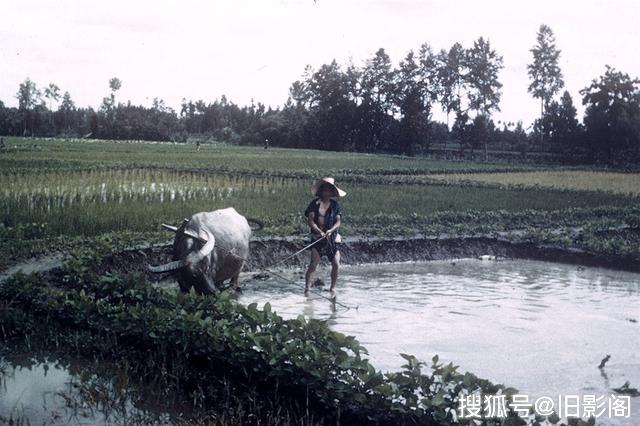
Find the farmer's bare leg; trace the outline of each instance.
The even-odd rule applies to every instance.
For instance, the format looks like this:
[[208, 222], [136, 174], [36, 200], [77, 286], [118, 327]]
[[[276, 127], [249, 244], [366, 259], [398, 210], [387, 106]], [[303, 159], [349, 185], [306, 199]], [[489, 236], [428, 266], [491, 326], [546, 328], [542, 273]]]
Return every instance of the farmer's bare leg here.
[[310, 289], [313, 275], [320, 260], [320, 256], [318, 252], [315, 248], [311, 248], [311, 256], [310, 263], [307, 270], [305, 278], [305, 291], [308, 291]]
[[331, 284], [330, 291], [334, 291], [337, 282], [339, 266], [340, 264], [340, 252], [336, 251], [335, 255], [331, 263], [332, 263], [331, 276]]

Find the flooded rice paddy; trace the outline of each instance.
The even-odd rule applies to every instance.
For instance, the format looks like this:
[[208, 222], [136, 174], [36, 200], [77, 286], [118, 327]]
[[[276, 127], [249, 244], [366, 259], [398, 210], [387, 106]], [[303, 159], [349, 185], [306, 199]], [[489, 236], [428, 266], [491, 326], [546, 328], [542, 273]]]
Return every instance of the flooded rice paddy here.
[[[348, 309], [324, 299], [330, 295], [326, 290], [304, 297], [300, 287], [275, 276], [265, 281], [247, 283], [240, 301], [244, 303], [256, 302], [260, 305], [268, 301], [276, 312], [288, 319], [299, 315], [327, 320], [333, 329], [356, 337], [369, 351], [372, 364], [382, 370], [398, 370], [405, 360], [398, 353], [407, 353], [427, 362], [437, 353], [444, 363], [452, 362], [460, 368], [492, 381], [514, 387], [534, 398], [546, 396], [556, 398], [560, 395], [609, 395], [628, 380], [633, 387], [640, 387], [640, 274], [572, 265], [522, 260], [506, 261], [458, 260], [446, 261], [350, 266], [342, 268], [336, 301], [353, 308]], [[640, 419], [640, 400], [631, 398], [631, 419], [598, 419], [604, 424], [636, 424]], [[290, 271], [282, 275], [303, 284], [302, 275]], [[603, 370], [596, 368], [607, 353], [612, 356]], [[317, 274], [328, 284], [330, 271], [326, 268]]]
[[[436, 353], [444, 363], [451, 362], [483, 378], [517, 388], [531, 398], [570, 395], [610, 395], [628, 380], [634, 388], [640, 387], [640, 274], [535, 261], [497, 261], [458, 260], [450, 261], [344, 266], [341, 271], [336, 303], [329, 302], [327, 289], [317, 288], [307, 297], [302, 292], [302, 270], [282, 270], [266, 279], [252, 279], [250, 273], [243, 276], [243, 292], [239, 297], [240, 303], [270, 303], [273, 309], [287, 319], [299, 316], [326, 320], [333, 329], [356, 337], [368, 350], [372, 364], [383, 371], [397, 371], [404, 362], [398, 353], [409, 353], [428, 363]], [[77, 417], [79, 408], [84, 408], [77, 371], [55, 363], [40, 361], [26, 368], [7, 359], [0, 359], [0, 416], [29, 419], [31, 423], [47, 422], [54, 418], [87, 424], [102, 424], [140, 415], [130, 400], [120, 400], [121, 412], [114, 417], [113, 410], [90, 406]], [[640, 419], [640, 400], [632, 397], [630, 418], [598, 418], [598, 425], [636, 425]], [[315, 274], [328, 283], [330, 270], [325, 265]], [[603, 370], [596, 368], [607, 353], [612, 356]]]

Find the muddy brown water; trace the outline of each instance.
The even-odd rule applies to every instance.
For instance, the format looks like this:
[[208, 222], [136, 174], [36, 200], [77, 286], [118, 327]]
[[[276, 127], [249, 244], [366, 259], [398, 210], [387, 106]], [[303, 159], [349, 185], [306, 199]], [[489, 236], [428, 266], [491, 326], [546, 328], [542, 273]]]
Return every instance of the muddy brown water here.
[[[242, 276], [243, 293], [237, 298], [240, 303], [268, 303], [284, 318], [305, 317], [326, 320], [332, 329], [356, 337], [368, 350], [372, 364], [383, 371], [397, 371], [404, 362], [399, 353], [412, 354], [429, 364], [436, 353], [444, 363], [452, 362], [460, 368], [492, 381], [515, 387], [532, 398], [583, 395], [609, 396], [627, 380], [634, 387], [640, 387], [640, 274], [599, 268], [525, 260], [486, 261], [468, 260], [373, 264], [342, 266], [335, 304], [331, 302], [325, 289], [317, 288], [308, 297], [303, 294], [303, 271], [299, 268], [278, 270], [276, 274], [253, 278], [254, 274], [246, 273]], [[4, 372], [0, 394], [0, 416], [21, 413], [33, 423], [50, 417], [52, 410], [70, 415], [56, 392], [68, 390], [74, 375], [60, 366], [40, 364], [26, 370], [1, 360]], [[634, 425], [640, 423], [640, 398], [631, 398], [630, 418], [598, 417], [598, 424], [615, 425]], [[103, 424], [105, 417], [97, 412], [93, 417], [82, 417], [82, 424]], [[327, 283], [329, 279], [329, 268], [323, 264], [316, 275]], [[604, 370], [596, 368], [606, 354], [612, 355]], [[166, 280], [163, 284], [176, 288], [175, 283]]]

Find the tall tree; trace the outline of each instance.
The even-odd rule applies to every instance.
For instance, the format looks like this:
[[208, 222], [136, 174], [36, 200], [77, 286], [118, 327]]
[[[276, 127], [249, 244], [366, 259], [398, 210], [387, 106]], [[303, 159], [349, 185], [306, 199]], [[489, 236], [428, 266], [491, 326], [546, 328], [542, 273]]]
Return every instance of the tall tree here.
[[390, 133], [390, 124], [394, 110], [394, 90], [393, 72], [390, 58], [382, 47], [368, 60], [362, 72], [361, 83], [362, 102], [359, 106], [360, 126], [357, 142], [357, 150], [371, 152], [387, 147], [392, 139], [386, 136]]
[[112, 92], [114, 93], [120, 89], [122, 85], [122, 84], [121, 80], [115, 77], [109, 80], [109, 86]]
[[62, 97], [62, 101], [57, 113], [61, 116], [61, 122], [59, 128], [63, 129], [67, 132], [69, 132], [73, 124], [73, 117], [75, 114], [76, 108], [74, 103], [69, 92], [66, 90]]
[[[490, 118], [492, 110], [500, 111], [499, 104], [501, 97], [501, 90], [502, 85], [498, 79], [498, 73], [503, 67], [503, 58], [496, 51], [492, 49], [489, 41], [481, 37], [474, 42], [473, 48], [468, 51], [467, 58], [468, 71], [467, 80], [470, 87], [469, 96], [469, 106], [483, 116], [485, 123], [482, 124], [486, 129], [489, 124]], [[488, 158], [488, 150], [487, 146], [488, 140], [486, 138], [482, 141], [477, 141], [484, 146], [484, 156], [485, 162]], [[489, 134], [485, 131], [476, 133], [480, 136], [485, 136]], [[475, 119], [474, 124], [479, 124]]]
[[467, 51], [467, 64], [468, 68], [467, 81], [470, 87], [469, 94], [469, 107], [485, 115], [490, 116], [493, 109], [494, 110], [500, 111], [499, 104], [501, 97], [501, 92], [502, 84], [498, 79], [498, 74], [503, 67], [503, 58], [496, 51], [492, 49], [488, 40], [485, 41], [481, 36], [474, 44], [473, 48]]
[[393, 73], [395, 84], [394, 89], [395, 103], [399, 110], [401, 116], [399, 126], [397, 142], [393, 147], [391, 151], [413, 155], [418, 144], [427, 149], [429, 142], [430, 115], [433, 102], [437, 100], [438, 92], [438, 72], [436, 58], [430, 46], [426, 43], [421, 46], [417, 58], [413, 51], [409, 51], [407, 55], [401, 62], [398, 69]]
[[98, 135], [94, 135], [94, 137], [109, 138], [120, 138], [124, 136], [119, 131], [123, 129], [117, 127], [117, 117], [118, 113], [115, 100], [115, 93], [122, 87], [122, 81], [115, 77], [110, 79], [108, 83], [110, 91], [109, 96], [103, 98], [103, 101], [97, 123]]
[[68, 111], [72, 111], [76, 109], [75, 104], [72, 99], [70, 93], [66, 90], [62, 98], [62, 102], [60, 108], [60, 109]]
[[362, 74], [362, 87], [364, 96], [370, 98], [381, 111], [385, 113], [393, 113], [393, 75], [392, 66], [390, 58], [384, 49], [380, 48], [371, 59], [367, 60], [366, 65]]
[[354, 86], [355, 80], [342, 70], [335, 60], [328, 64], [324, 65], [307, 77], [306, 81], [292, 85], [291, 92], [296, 98], [299, 103], [308, 107], [310, 115], [307, 124], [306, 132], [314, 148], [329, 150], [341, 150], [350, 149], [352, 145], [354, 124], [355, 119]]
[[60, 89], [56, 84], [52, 83], [50, 83], [46, 89], [45, 87], [44, 95], [49, 101], [49, 110], [52, 111], [52, 102], [54, 101], [57, 103], [60, 98]]
[[455, 43], [448, 51], [442, 49], [436, 58], [438, 73], [438, 87], [440, 90], [439, 97], [443, 110], [447, 116], [447, 126], [449, 126], [449, 116], [451, 112], [458, 111], [461, 107], [461, 102], [462, 92], [464, 88], [465, 80], [464, 68], [465, 64], [465, 51], [460, 43]]
[[425, 43], [420, 47], [419, 54], [419, 74], [421, 81], [420, 87], [424, 103], [428, 106], [429, 111], [433, 103], [437, 102], [440, 92], [441, 94], [437, 55], [433, 51], [429, 44]]
[[289, 97], [294, 103], [295, 101], [296, 106], [300, 106], [304, 107], [307, 99], [306, 87], [303, 81], [298, 80], [291, 84], [289, 91]]
[[553, 101], [549, 104], [547, 109], [543, 118], [543, 127], [548, 129], [548, 140], [552, 145], [553, 148], [561, 151], [567, 156], [576, 154], [575, 150], [577, 147], [578, 137], [580, 130], [579, 123], [577, 117], [577, 112], [572, 99], [568, 91], [565, 91], [559, 102]]
[[[41, 93], [37, 88], [35, 83], [28, 77], [24, 82], [19, 85], [19, 89], [16, 97], [18, 100], [19, 106], [19, 110], [22, 116], [23, 128], [23, 135], [26, 135], [29, 125], [33, 120], [33, 109], [42, 102]], [[31, 124], [31, 129], [32, 135], [34, 130]]]
[[563, 76], [558, 63], [561, 51], [557, 49], [555, 42], [555, 37], [550, 27], [542, 24], [537, 34], [537, 44], [530, 50], [533, 55], [533, 62], [527, 66], [528, 71], [531, 81], [528, 90], [535, 98], [539, 98], [541, 103], [541, 119], [544, 115], [544, 110], [549, 104], [552, 98], [564, 85]]
[[26, 78], [24, 82], [19, 85], [19, 89], [16, 97], [19, 103], [19, 109], [23, 110], [27, 110], [31, 109], [41, 102], [41, 92], [37, 88], [35, 83], [30, 78]]
[[109, 80], [109, 87], [111, 92], [109, 97], [103, 98], [103, 103], [102, 107], [106, 110], [111, 110], [115, 105], [115, 93], [121, 88], [122, 84], [121, 80], [115, 77]]
[[[462, 94], [465, 89], [466, 79], [465, 71], [466, 61], [466, 55], [465, 50], [460, 43], [456, 43], [447, 51], [442, 49], [436, 57], [439, 95], [438, 96], [442, 109], [446, 114], [446, 125], [448, 131], [450, 124], [450, 114], [453, 112], [460, 113], [462, 105]], [[447, 136], [444, 139], [444, 155], [447, 156]]]
[[400, 136], [392, 148], [392, 150], [398, 153], [405, 153], [411, 155], [414, 153], [415, 145], [423, 141], [427, 136], [427, 129], [429, 114], [429, 105], [425, 98], [426, 88], [426, 84], [422, 77], [421, 67], [416, 63], [413, 51], [410, 51], [405, 58], [400, 64], [398, 69], [395, 73], [395, 91], [396, 103], [399, 108], [401, 116], [400, 123]]
[[598, 161], [615, 162], [640, 161], [640, 82], [639, 78], [631, 79], [628, 74], [617, 71], [607, 65], [605, 74], [593, 80], [591, 84], [580, 92], [583, 97], [583, 103], [586, 107], [584, 122], [593, 160]]

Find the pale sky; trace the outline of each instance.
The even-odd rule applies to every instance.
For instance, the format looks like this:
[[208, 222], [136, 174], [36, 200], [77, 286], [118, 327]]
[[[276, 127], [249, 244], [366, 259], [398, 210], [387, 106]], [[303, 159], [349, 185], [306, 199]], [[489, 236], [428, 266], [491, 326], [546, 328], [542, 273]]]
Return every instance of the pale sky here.
[[555, 35], [566, 86], [582, 116], [580, 90], [605, 72], [605, 63], [634, 77], [640, 77], [640, 1], [636, 0], [349, 0], [203, 0], [194, 1], [130, 0], [91, 1], [80, 0], [0, 0], [0, 100], [8, 106], [17, 106], [16, 94], [20, 83], [29, 77], [42, 89], [52, 82], [70, 93], [77, 106], [98, 108], [103, 97], [109, 93], [108, 80], [116, 76], [124, 83], [116, 96], [117, 101], [150, 106], [154, 97], [163, 98], [166, 104], [178, 110], [182, 98], [212, 102], [224, 95], [235, 104], [248, 105], [252, 100], [276, 107], [286, 102], [291, 83], [300, 78], [307, 63], [316, 68], [335, 59], [344, 67], [351, 61], [359, 67], [380, 48], [385, 48], [395, 65], [413, 48], [416, 52], [425, 41], [436, 51], [449, 48], [457, 41], [468, 49], [478, 37], [483, 36], [503, 58], [501, 112], [494, 114], [494, 120], [515, 121], [522, 120], [527, 127], [539, 114], [539, 103], [526, 91], [529, 83], [526, 67], [532, 60], [530, 49], [536, 44], [536, 34], [541, 24], [550, 26]]

